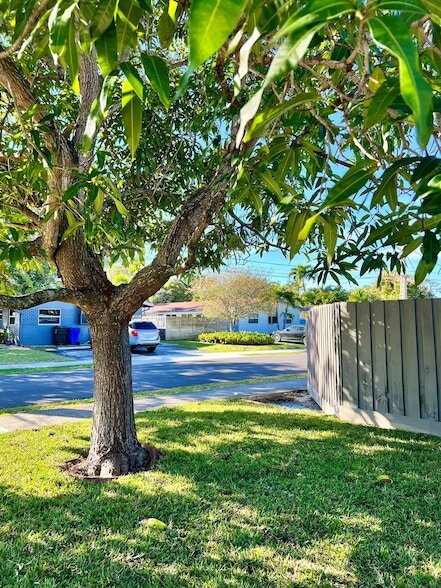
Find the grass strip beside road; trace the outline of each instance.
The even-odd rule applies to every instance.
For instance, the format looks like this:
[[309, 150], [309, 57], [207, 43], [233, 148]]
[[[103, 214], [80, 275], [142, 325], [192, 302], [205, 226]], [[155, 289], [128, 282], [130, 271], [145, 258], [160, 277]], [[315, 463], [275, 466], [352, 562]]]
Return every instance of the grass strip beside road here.
[[[242, 400], [195, 403], [137, 414], [136, 420], [140, 442], [154, 444], [162, 454], [154, 470], [99, 484], [71, 479], [58, 469], [62, 463], [88, 450], [91, 420], [0, 435], [0, 493], [3, 539], [0, 543], [0, 576], [4, 586], [21, 588], [33, 586], [62, 587], [92, 586], [177, 587], [304, 588], [371, 588], [375, 586], [417, 588], [441, 586], [441, 522], [439, 496], [441, 438], [353, 425], [308, 411], [298, 412]], [[163, 522], [163, 527], [148, 522], [151, 517]]]
[[164, 344], [173, 345], [186, 349], [194, 350], [211, 353], [229, 352], [260, 351], [272, 351], [296, 349], [306, 349], [305, 345], [292, 343], [276, 343], [269, 345], [244, 345], [222, 344], [215, 344], [189, 340], [183, 341], [168, 341]]
[[0, 366], [0, 376], [5, 375], [33, 374], [42, 373], [72, 371], [85, 370], [93, 368], [92, 362], [87, 364], [71, 365], [60, 366], [40, 367], [19, 368], [3, 369], [2, 370]]
[[[273, 382], [275, 383], [293, 379], [304, 378], [308, 377], [306, 373], [295, 374], [272, 376], [265, 376], [256, 378], [197, 385], [160, 389], [134, 393], [134, 398], [141, 397], [148, 397], [179, 394], [218, 389], [222, 388]], [[81, 399], [64, 402], [63, 401], [53, 403], [29, 405], [0, 409], [0, 420], [2, 415], [15, 414], [15, 413], [24, 412], [30, 413], [42, 410], [49, 410], [73, 406], [80, 404], [93, 404], [93, 398], [88, 399]]]
[[2, 365], [51, 362], [63, 362], [70, 361], [70, 358], [59, 355], [54, 352], [48, 352], [40, 349], [17, 347], [19, 346], [0, 347], [0, 370]]

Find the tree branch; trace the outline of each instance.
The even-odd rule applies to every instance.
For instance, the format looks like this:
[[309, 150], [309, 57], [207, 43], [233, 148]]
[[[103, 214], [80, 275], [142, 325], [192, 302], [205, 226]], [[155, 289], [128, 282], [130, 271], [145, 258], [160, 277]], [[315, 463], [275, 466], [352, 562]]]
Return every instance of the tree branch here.
[[27, 35], [33, 31], [38, 21], [45, 11], [49, 5], [51, 0], [42, 0], [41, 4], [38, 6], [30, 16], [22, 32], [13, 43], [7, 49], [0, 51], [0, 60], [4, 59], [8, 57], [13, 54], [16, 50], [20, 48]]
[[22, 296], [10, 296], [0, 295], [0, 307], [15, 310], [22, 310], [46, 303], [56, 301], [75, 303], [77, 303], [79, 299], [79, 293], [66, 289], [61, 288], [59, 289], [51, 289], [39, 291], [34, 293]]
[[260, 238], [263, 242], [269, 246], [279, 249], [282, 251], [289, 251], [289, 248], [281, 245], [278, 245], [269, 241], [265, 236], [251, 225], [247, 223], [238, 217], [232, 210], [227, 213], [237, 222], [244, 228], [252, 232]]
[[[90, 54], [81, 54], [80, 61], [79, 81], [80, 93], [80, 106], [76, 121], [74, 139], [74, 145], [79, 146], [83, 138], [86, 127], [87, 120], [93, 103], [100, 93], [102, 82], [98, 69], [96, 53], [96, 50], [93, 48]], [[80, 156], [81, 161], [80, 164], [85, 172], [90, 164], [89, 162], [91, 155]]]
[[189, 246], [189, 256], [194, 255], [196, 245], [205, 229], [224, 204], [232, 173], [231, 164], [232, 152], [225, 155], [224, 162], [219, 166], [206, 186], [196, 191], [186, 202], [172, 223], [152, 263], [138, 272], [129, 284], [118, 289], [111, 303], [113, 308], [131, 315], [142, 303], [145, 299], [152, 295], [173, 275], [182, 273], [182, 266], [176, 265], [184, 247]]

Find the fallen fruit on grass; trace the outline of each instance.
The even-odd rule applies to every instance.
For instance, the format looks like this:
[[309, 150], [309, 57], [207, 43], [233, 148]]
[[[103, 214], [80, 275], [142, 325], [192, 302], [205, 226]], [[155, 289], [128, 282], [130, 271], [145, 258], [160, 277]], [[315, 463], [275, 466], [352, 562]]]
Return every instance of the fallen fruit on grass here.
[[392, 483], [392, 479], [388, 476], [386, 475], [378, 475], [377, 478], [376, 483], [379, 484], [387, 484]]
[[164, 522], [158, 519], [154, 518], [149, 518], [145, 519], [142, 519], [139, 523], [140, 525], [150, 527], [148, 528], [160, 529], [164, 529], [168, 526]]

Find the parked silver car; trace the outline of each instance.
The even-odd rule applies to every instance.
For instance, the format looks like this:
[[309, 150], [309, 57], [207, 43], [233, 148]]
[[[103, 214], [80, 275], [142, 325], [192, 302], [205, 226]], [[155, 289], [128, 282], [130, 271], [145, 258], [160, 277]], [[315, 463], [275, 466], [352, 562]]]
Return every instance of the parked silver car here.
[[149, 353], [153, 353], [160, 342], [160, 332], [154, 323], [144, 320], [132, 320], [129, 324], [129, 335], [130, 345], [132, 350], [139, 347], [146, 347]]
[[288, 327], [284, 329], [280, 329], [272, 333], [273, 338], [277, 342], [294, 342], [301, 343], [306, 345], [307, 340], [306, 331], [306, 325], [294, 325]]

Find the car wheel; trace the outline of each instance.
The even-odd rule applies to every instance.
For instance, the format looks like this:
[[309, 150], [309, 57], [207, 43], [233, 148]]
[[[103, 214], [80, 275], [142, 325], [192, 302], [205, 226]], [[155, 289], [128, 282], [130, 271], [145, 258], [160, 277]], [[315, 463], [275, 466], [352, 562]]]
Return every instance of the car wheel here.
[[156, 347], [148, 347], [147, 350], [148, 353], [154, 353], [156, 349]]
[[274, 340], [277, 342], [280, 342], [281, 340], [281, 335], [278, 333], [277, 332], [274, 336]]

